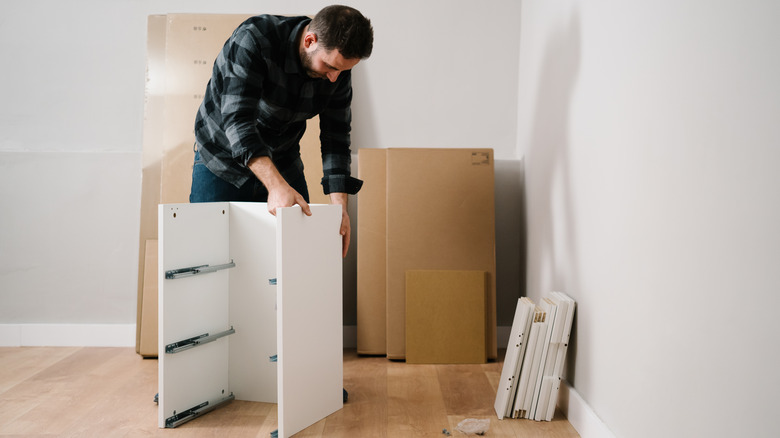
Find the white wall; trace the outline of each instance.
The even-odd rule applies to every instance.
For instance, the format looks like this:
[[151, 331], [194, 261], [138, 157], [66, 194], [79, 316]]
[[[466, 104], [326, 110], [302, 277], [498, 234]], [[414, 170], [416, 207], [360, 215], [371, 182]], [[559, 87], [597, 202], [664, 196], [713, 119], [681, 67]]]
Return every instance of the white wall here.
[[775, 437], [780, 429], [777, 407], [780, 324], [775, 312], [780, 306], [780, 244], [777, 164], [780, 160], [780, 26], [780, 3], [768, 1], [714, 2], [704, 0], [644, 2], [566, 0], [559, 2], [522, 2], [518, 121], [518, 154], [524, 157], [528, 222], [528, 292], [534, 299], [551, 290], [563, 290], [579, 301], [568, 373], [570, 384], [617, 437]]
[[[0, 6], [0, 83], [5, 84], [0, 112], [0, 299], [0, 324], [135, 324], [138, 218], [140, 199], [146, 24], [146, 15], [177, 12], [313, 14], [330, 1], [191, 1], [81, 0], [66, 2], [42, 0], [33, 2], [3, 2]], [[515, 225], [519, 212], [516, 158], [518, 39], [516, 23], [521, 4], [510, 0], [457, 4], [443, 0], [423, 2], [408, 1], [382, 2], [363, 0], [350, 2], [372, 20], [376, 33], [374, 55], [356, 68], [353, 138], [354, 147], [493, 147], [499, 160], [497, 179], [510, 183], [497, 188], [497, 196], [508, 201], [499, 207], [498, 231], [508, 237], [499, 241], [499, 286], [504, 302], [512, 303], [520, 293], [518, 231]], [[346, 297], [345, 324], [355, 324], [354, 288]], [[499, 323], [511, 324], [512, 309], [500, 308]]]

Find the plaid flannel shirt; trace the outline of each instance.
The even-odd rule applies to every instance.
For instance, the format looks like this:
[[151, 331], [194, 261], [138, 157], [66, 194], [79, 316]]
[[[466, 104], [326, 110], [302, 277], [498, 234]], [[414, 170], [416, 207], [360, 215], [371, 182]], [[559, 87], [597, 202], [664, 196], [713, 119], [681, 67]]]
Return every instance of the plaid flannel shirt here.
[[217, 56], [204, 98], [196, 117], [195, 136], [203, 162], [214, 174], [238, 187], [255, 176], [247, 166], [251, 158], [265, 156], [270, 157], [284, 178], [291, 182], [303, 173], [299, 142], [306, 128], [306, 120], [319, 114], [323, 177], [322, 182], [324, 193], [357, 193], [363, 182], [351, 176], [350, 138], [352, 89], [350, 71], [341, 72], [336, 82], [308, 77], [299, 57], [298, 36], [310, 21], [309, 17], [287, 17], [263, 15], [248, 19], [237, 28]]

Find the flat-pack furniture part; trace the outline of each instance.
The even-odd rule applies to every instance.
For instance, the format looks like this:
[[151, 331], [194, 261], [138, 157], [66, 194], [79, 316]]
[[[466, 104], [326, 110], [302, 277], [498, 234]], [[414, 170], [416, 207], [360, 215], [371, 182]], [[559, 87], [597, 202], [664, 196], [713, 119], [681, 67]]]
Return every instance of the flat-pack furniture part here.
[[552, 292], [543, 298], [538, 306], [526, 297], [520, 298], [518, 302], [495, 400], [494, 407], [499, 420], [505, 417], [532, 419], [538, 421], [551, 421], [554, 414], [563, 373], [564, 366], [576, 304], [572, 298], [561, 292]]
[[278, 403], [279, 436], [288, 437], [341, 408], [343, 404], [343, 366], [341, 237], [338, 233], [341, 221], [341, 207], [331, 205], [311, 205], [313, 216], [305, 216], [298, 206], [278, 210], [276, 218], [268, 213], [266, 203], [162, 204], [159, 208], [159, 427], [172, 427], [199, 416], [233, 399]]

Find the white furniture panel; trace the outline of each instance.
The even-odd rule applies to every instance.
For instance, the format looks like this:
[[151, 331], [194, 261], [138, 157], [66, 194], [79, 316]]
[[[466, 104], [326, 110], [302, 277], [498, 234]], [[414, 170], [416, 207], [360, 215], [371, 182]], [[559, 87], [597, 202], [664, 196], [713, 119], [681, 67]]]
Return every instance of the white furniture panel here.
[[228, 339], [223, 338], [203, 346], [174, 354], [165, 354], [165, 347], [173, 343], [205, 334], [217, 334], [230, 328], [228, 309], [228, 271], [224, 270], [208, 274], [166, 281], [164, 273], [171, 270], [208, 264], [213, 266], [229, 263], [229, 205], [221, 203], [204, 208], [193, 208], [189, 205], [161, 205], [159, 209], [159, 291], [159, 382], [159, 404], [158, 423], [160, 427], [166, 427], [166, 419], [207, 402], [212, 406], [228, 395]]
[[277, 249], [279, 264], [278, 332], [277, 339], [279, 350], [279, 435], [286, 438], [343, 407], [343, 358], [341, 237], [339, 231], [341, 220], [341, 208], [337, 206], [312, 206], [312, 217], [304, 215], [298, 206], [279, 211], [279, 227], [277, 237]]
[[277, 277], [277, 265], [275, 249], [276, 233], [276, 218], [268, 213], [266, 203], [230, 203], [230, 254], [237, 266], [230, 270], [230, 299], [229, 310], [231, 321], [236, 331], [230, 338], [230, 356], [229, 371], [231, 387], [237, 399], [273, 403], [277, 403], [277, 363], [269, 361], [269, 357], [277, 354], [276, 341], [276, 302], [277, 286], [269, 284], [269, 280]]
[[[313, 217], [305, 216], [299, 207], [280, 209], [275, 218], [267, 213], [267, 204], [255, 203], [161, 204], [159, 211], [160, 278], [159, 283], [159, 427], [172, 427], [196, 417], [232, 399], [278, 403], [279, 436], [288, 437], [342, 407], [342, 282], [340, 222], [341, 206], [312, 205]], [[166, 280], [166, 272], [204, 265], [229, 267], [224, 269]], [[172, 353], [166, 352], [166, 346], [186, 344], [187, 339], [207, 335], [224, 334], [213, 341]], [[271, 362], [270, 357], [278, 354], [278, 362]]]

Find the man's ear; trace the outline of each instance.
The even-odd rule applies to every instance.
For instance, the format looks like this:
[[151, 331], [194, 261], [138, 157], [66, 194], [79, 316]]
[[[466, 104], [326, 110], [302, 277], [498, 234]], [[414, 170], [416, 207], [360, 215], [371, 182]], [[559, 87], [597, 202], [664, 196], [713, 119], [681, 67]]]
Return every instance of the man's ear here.
[[313, 32], [306, 32], [305, 36], [304, 34], [303, 44], [306, 49], [310, 48], [312, 44], [316, 44], [318, 40], [317, 39], [317, 35]]

